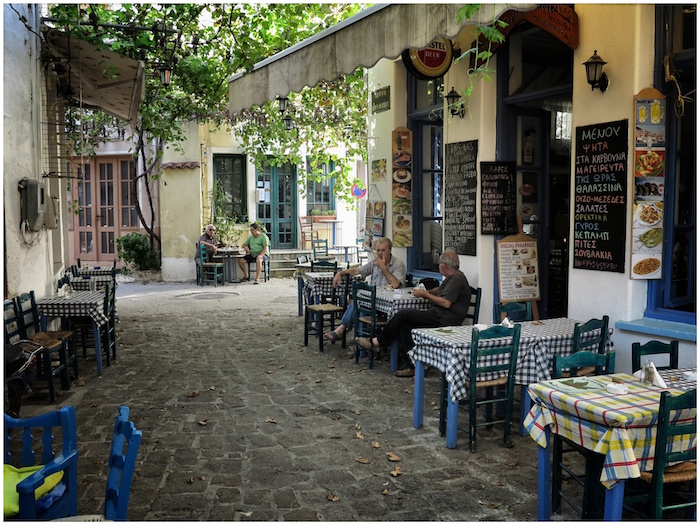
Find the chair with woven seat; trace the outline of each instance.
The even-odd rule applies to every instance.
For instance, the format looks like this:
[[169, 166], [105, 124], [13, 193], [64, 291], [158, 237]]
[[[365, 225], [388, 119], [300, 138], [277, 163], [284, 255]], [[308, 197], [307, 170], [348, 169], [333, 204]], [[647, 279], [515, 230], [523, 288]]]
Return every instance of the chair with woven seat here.
[[328, 259], [317, 260], [311, 261], [311, 272], [328, 272], [337, 273], [338, 269], [338, 265], [337, 261]]
[[306, 249], [307, 244], [311, 249], [313, 240], [319, 239], [319, 232], [313, 229], [313, 216], [300, 216], [299, 219], [301, 239], [301, 249]]
[[[268, 252], [263, 256], [262, 263], [261, 274], [265, 283], [270, 280], [270, 274], [271, 260], [268, 246]], [[248, 262], [248, 280], [249, 282], [256, 271], [257, 273], [256, 261], [251, 261], [253, 262]]]
[[637, 342], [632, 344], [632, 371], [638, 371], [641, 367], [641, 358], [645, 356], [656, 355], [668, 355], [668, 365], [661, 365], [654, 363], [657, 370], [674, 369], [678, 369], [679, 351], [679, 340], [671, 340], [668, 344], [660, 341], [652, 340], [643, 345]]
[[355, 345], [354, 354], [355, 362], [358, 363], [360, 355], [365, 351], [369, 353], [369, 368], [372, 369], [374, 362], [374, 351], [362, 348], [358, 342], [358, 338], [368, 338], [371, 340], [378, 335], [388, 322], [385, 314], [377, 312], [376, 305], [376, 286], [368, 284], [364, 282], [353, 282], [352, 289], [352, 293], [354, 324], [354, 339]]
[[[4, 501], [5, 519], [44, 521], [75, 516], [77, 512], [77, 493], [78, 489], [77, 476], [78, 460], [76, 415], [74, 407], [68, 406], [56, 411], [29, 418], [16, 419], [4, 414], [4, 468], [5, 495], [13, 494], [12, 502]], [[47, 504], [53, 496], [59, 497], [51, 503]], [[16, 491], [11, 490], [10, 485], [15, 485]], [[55, 440], [54, 436], [60, 436], [61, 441]], [[13, 498], [17, 492], [17, 501]]]
[[[117, 348], [116, 335], [116, 280], [106, 281], [103, 287], [99, 289], [104, 295], [103, 312], [108, 321], [99, 328], [100, 345], [105, 359], [105, 366], [111, 366], [111, 359], [116, 359]], [[96, 348], [92, 318], [87, 317], [76, 317], [71, 319], [71, 326], [77, 334], [82, 350], [83, 359], [87, 358], [88, 354], [88, 348]], [[98, 361], [98, 373], [101, 373], [102, 354]]]
[[[584, 520], [593, 519], [602, 519], [602, 503], [604, 495], [603, 488], [599, 481], [603, 466], [604, 455], [592, 451], [580, 446], [572, 441], [553, 433], [551, 437], [552, 441], [552, 512], [557, 513], [561, 511], [561, 502], [563, 498]], [[575, 377], [582, 375], [580, 371], [591, 370], [594, 375], [611, 374], [615, 372], [615, 352], [605, 354], [583, 350], [567, 356], [555, 355], [552, 376], [555, 380], [567, 376]], [[581, 508], [562, 491], [563, 471], [583, 488], [583, 498]], [[563, 460], [563, 454], [577, 452], [585, 459], [585, 471], [581, 474], [574, 472]]]
[[78, 378], [78, 366], [75, 339], [73, 330], [42, 330], [42, 323], [33, 291], [18, 295], [14, 300], [21, 338], [30, 340], [40, 344], [45, 348], [38, 354], [39, 358], [37, 369], [37, 373], [47, 380], [51, 404], [56, 401], [56, 391], [54, 386], [53, 377], [60, 377], [62, 390], [69, 390], [71, 386], [69, 371], [69, 366], [72, 362], [74, 375]]
[[335, 330], [335, 321], [341, 317], [345, 310], [341, 303], [343, 291], [335, 287], [331, 287], [331, 293], [321, 293], [318, 297], [318, 302], [312, 302], [311, 298], [307, 298], [307, 302], [304, 312], [304, 345], [308, 347], [308, 338], [310, 333], [317, 335], [319, 342], [319, 351], [323, 353], [323, 348], [325, 328], [327, 319], [331, 331]]
[[[674, 519], [663, 515], [670, 512], [685, 509], [686, 514], [685, 518], [695, 520], [691, 510], [697, 508], [696, 480], [697, 476], [696, 451], [696, 418], [694, 414], [697, 406], [696, 389], [676, 396], [667, 391], [661, 392], [654, 456], [653, 471], [640, 473], [640, 481], [634, 486], [626, 486], [623, 508], [635, 515], [654, 520]], [[643, 507], [648, 512], [642, 512]]]
[[316, 261], [324, 259], [331, 259], [334, 257], [329, 254], [328, 247], [328, 243], [327, 239], [312, 239], [313, 260]]
[[[518, 323], [512, 329], [497, 324], [483, 331], [473, 327], [470, 354], [470, 365], [467, 383], [468, 397], [459, 401], [459, 408], [469, 411], [469, 425], [467, 429], [457, 427], [460, 430], [467, 431], [469, 436], [469, 448], [471, 452], [476, 452], [476, 431], [478, 427], [488, 426], [503, 423], [503, 446], [512, 447], [511, 432], [514, 392], [514, 383], [521, 329]], [[491, 410], [486, 411], [487, 415], [484, 422], [477, 422], [477, 408], [481, 406], [490, 408], [497, 403], [505, 404], [505, 408], [498, 420], [491, 417]], [[477, 397], [477, 391], [481, 392], [490, 387], [504, 386], [504, 389], [496, 389], [494, 394], [483, 397]], [[441, 399], [441, 403], [447, 403], [446, 399]], [[448, 396], [447, 391], [441, 397]], [[444, 424], [441, 420], [440, 425]]]
[[205, 282], [213, 282], [215, 287], [220, 281], [223, 286], [224, 282], [224, 267], [223, 262], [215, 262], [211, 261], [207, 247], [203, 244], [200, 243], [198, 247], [200, 255], [198, 263], [198, 285], [203, 286]]

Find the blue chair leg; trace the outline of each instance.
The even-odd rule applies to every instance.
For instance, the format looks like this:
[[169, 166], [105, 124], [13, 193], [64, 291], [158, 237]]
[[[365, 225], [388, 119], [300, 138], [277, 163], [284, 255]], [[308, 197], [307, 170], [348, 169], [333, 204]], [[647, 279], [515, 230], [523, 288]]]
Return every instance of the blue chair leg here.
[[424, 383], [425, 367], [422, 361], [415, 361], [414, 394], [414, 422], [413, 424], [414, 428], [421, 428], [423, 424], [424, 402]]
[[538, 521], [549, 521], [551, 516], [551, 509], [550, 505], [551, 481], [550, 477], [551, 467], [551, 460], [550, 456], [551, 440], [550, 430], [548, 426], [545, 431], [547, 446], [543, 448], [538, 446]]

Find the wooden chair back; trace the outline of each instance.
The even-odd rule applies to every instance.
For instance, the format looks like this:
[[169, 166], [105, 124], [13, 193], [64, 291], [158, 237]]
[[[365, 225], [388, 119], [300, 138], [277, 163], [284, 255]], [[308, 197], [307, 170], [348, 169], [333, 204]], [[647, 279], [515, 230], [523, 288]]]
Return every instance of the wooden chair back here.
[[583, 350], [587, 350], [596, 352], [601, 354], [605, 352], [607, 342], [609, 335], [609, 318], [606, 314], [602, 319], [592, 319], [583, 324], [576, 323], [574, 330], [572, 354]]
[[594, 368], [593, 375], [611, 374], [615, 372], [615, 352], [600, 354], [596, 352], [588, 351], [580, 351], [568, 356], [554, 355], [554, 365], [552, 374], [552, 378], [556, 379], [564, 377], [564, 370], [568, 370], [572, 377], [579, 375], [579, 370]]
[[664, 365], [654, 364], [657, 369], [677, 369], [679, 356], [679, 340], [673, 340], [668, 343], [652, 340], [643, 345], [637, 342], [632, 344], [632, 371], [638, 371], [641, 367], [641, 359], [643, 356], [656, 355], [667, 355], [669, 365]]
[[328, 250], [328, 243], [327, 239], [313, 239], [312, 241], [313, 259], [316, 260], [320, 257], [326, 257], [329, 255]]
[[480, 304], [482, 292], [481, 288], [470, 287], [471, 292], [470, 303], [467, 315], [463, 324], [473, 325], [478, 323], [479, 314], [480, 310]]
[[317, 260], [311, 261], [311, 272], [330, 272], [337, 273], [338, 269], [338, 264], [336, 260]]
[[504, 303], [496, 302], [494, 306], [494, 323], [499, 324], [507, 316], [512, 321], [533, 321], [532, 303], [528, 301], [526, 302], [510, 302]]
[[313, 229], [313, 216], [300, 216], [299, 219], [301, 239], [301, 248], [305, 250], [308, 242], [309, 247], [312, 247], [312, 241], [319, 238], [319, 232]]
[[126, 521], [131, 485], [138, 451], [140, 446], [142, 435], [141, 431], [135, 429], [133, 422], [129, 421], [129, 407], [120, 406], [118, 415], [115, 422], [112, 442], [108, 464], [109, 469], [105, 497], [105, 509], [104, 514], [107, 521]]

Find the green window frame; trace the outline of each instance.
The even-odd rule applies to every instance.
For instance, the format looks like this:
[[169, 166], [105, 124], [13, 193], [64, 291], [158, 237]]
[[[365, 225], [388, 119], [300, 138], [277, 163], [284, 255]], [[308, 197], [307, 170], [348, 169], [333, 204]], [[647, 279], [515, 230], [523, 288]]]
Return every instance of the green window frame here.
[[[240, 218], [248, 215], [247, 208], [246, 187], [247, 183], [246, 170], [246, 159], [245, 155], [235, 154], [215, 154], [213, 157], [213, 164], [214, 188], [219, 181], [226, 197], [225, 209], [223, 211], [228, 217], [235, 218]], [[223, 210], [215, 210], [218, 215]]]

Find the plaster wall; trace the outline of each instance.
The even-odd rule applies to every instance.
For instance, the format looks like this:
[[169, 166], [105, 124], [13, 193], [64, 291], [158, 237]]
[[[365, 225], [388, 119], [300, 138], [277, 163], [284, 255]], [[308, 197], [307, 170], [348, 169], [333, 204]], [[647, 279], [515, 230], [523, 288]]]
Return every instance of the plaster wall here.
[[38, 297], [43, 297], [51, 291], [54, 269], [52, 239], [54, 235], [61, 235], [61, 229], [22, 233], [20, 217], [20, 195], [17, 184], [23, 177], [43, 183], [41, 161], [41, 76], [39, 46], [36, 35], [30, 32], [19, 19], [15, 9], [27, 20], [27, 24], [38, 32], [40, 9], [38, 4], [14, 4], [11, 9], [9, 5], [3, 5], [3, 51], [4, 71], [3, 94], [4, 107], [3, 122], [3, 188], [5, 289], [7, 298], [33, 289]]

